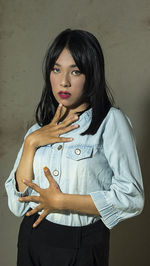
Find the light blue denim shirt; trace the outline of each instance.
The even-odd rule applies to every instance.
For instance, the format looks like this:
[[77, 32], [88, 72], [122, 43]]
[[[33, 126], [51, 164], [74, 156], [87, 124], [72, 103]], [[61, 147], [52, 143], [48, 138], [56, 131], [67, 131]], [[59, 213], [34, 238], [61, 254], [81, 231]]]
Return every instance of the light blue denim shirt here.
[[[101, 219], [106, 226], [110, 229], [114, 227], [118, 222], [137, 215], [142, 211], [144, 203], [144, 197], [142, 177], [135, 143], [130, 120], [123, 112], [112, 106], [107, 115], [103, 121], [95, 135], [88, 135], [82, 136], [79, 134], [87, 129], [91, 121], [92, 113], [92, 109], [86, 110], [78, 119], [79, 128], [60, 136], [75, 138], [72, 142], [51, 144], [38, 148], [35, 154], [33, 165], [35, 179], [32, 181], [42, 188], [46, 188], [50, 185], [43, 172], [43, 167], [46, 166], [50, 169], [53, 177], [59, 185], [62, 192], [72, 194], [91, 195], [95, 205], [100, 214], [99, 216], [74, 213], [67, 211], [60, 213], [51, 213], [45, 218], [52, 222], [64, 225], [75, 226], [83, 226], [94, 222]], [[10, 175], [5, 184], [6, 189], [8, 196], [8, 204], [11, 211], [17, 216], [23, 216], [30, 207], [33, 208], [38, 204], [33, 202], [27, 203], [22, 203], [18, 201], [18, 197], [33, 194], [38, 194], [29, 187], [22, 193], [18, 192], [16, 188], [15, 173], [19, 163], [23, 148], [23, 144], [17, 157], [14, 167]], [[28, 131], [25, 137], [39, 128], [38, 124], [34, 124]]]

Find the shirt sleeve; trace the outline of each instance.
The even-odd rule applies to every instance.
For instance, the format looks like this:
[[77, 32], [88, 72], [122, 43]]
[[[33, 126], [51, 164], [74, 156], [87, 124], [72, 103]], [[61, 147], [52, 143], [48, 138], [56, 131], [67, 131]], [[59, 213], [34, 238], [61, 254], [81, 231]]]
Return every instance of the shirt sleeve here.
[[104, 132], [102, 137], [103, 139], [103, 147], [105, 155], [109, 165], [113, 173], [112, 180], [109, 191], [101, 191], [91, 192], [90, 194], [101, 216], [101, 218], [105, 225], [110, 229], [114, 227], [117, 223], [128, 218], [135, 216], [141, 213], [144, 205], [144, 194], [143, 185], [140, 166], [135, 143], [131, 122], [120, 110], [113, 108], [108, 119], [106, 123]]
[[[25, 202], [19, 202], [18, 199], [20, 197], [27, 196], [31, 194], [32, 190], [30, 187], [27, 187], [24, 192], [19, 192], [17, 189], [15, 175], [16, 171], [20, 161], [24, 145], [24, 143], [23, 143], [20, 149], [18, 154], [13, 168], [8, 178], [5, 183], [5, 187], [8, 197], [8, 204], [9, 208], [13, 214], [14, 212], [14, 214], [19, 217], [24, 215], [28, 209], [29, 207], [28, 208], [29, 203]], [[29, 134], [37, 129], [37, 124], [35, 124], [29, 129], [24, 138], [25, 139]]]

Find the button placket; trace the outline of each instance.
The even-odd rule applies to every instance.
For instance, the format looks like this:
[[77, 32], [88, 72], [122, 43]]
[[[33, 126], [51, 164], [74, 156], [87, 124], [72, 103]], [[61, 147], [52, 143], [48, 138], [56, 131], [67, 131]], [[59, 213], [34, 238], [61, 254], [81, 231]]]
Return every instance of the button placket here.
[[54, 167], [56, 167], [52, 172], [53, 176], [57, 177], [58, 178], [57, 181], [59, 179], [60, 173], [60, 165], [61, 157], [63, 146], [63, 144], [59, 144], [59, 145], [55, 147], [55, 151], [57, 155], [57, 157], [55, 158], [57, 158], [54, 163]]
[[60, 145], [56, 148], [59, 150], [61, 150], [63, 146], [61, 145]]

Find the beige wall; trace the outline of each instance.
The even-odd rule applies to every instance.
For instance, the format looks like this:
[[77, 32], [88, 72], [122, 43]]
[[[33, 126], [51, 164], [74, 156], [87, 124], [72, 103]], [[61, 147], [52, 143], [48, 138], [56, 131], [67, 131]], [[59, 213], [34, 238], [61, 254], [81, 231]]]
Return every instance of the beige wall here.
[[0, 154], [1, 171], [0, 178], [0, 265], [5, 266], [16, 266], [16, 246], [18, 229], [21, 219], [17, 218], [10, 213], [7, 206], [7, 198], [4, 189], [4, 182], [8, 176], [13, 165], [18, 150], [20, 146], [28, 124], [32, 121], [35, 108], [40, 96], [43, 83], [41, 68], [43, 57], [50, 41], [62, 30], [69, 27], [84, 29], [90, 31], [96, 35], [101, 42], [104, 52], [106, 64], [106, 75], [108, 82], [112, 88], [117, 103], [131, 119], [135, 131], [145, 186], [146, 196], [146, 202], [144, 212], [139, 216], [130, 220], [121, 223], [112, 230], [111, 239], [110, 266], [149, 266], [149, 241], [148, 237], [150, 221], [148, 207], [148, 188], [150, 187], [149, 172], [150, 128], [149, 121], [150, 109], [150, 79], [149, 75], [150, 63], [150, 0], [144, 0], [78, 0], [74, 1], [68, 0], [23, 0], [0, 0], [0, 106], [0, 124], [1, 128], [0, 133], [1, 137]]

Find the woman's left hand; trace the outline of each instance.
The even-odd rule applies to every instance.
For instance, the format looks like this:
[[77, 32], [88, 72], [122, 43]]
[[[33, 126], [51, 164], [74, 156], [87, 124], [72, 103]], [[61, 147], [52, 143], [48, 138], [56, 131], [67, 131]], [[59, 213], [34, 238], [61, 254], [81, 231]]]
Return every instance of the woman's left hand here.
[[51, 174], [49, 169], [46, 167], [44, 167], [44, 173], [48, 180], [50, 185], [49, 186], [47, 189], [43, 189], [41, 188], [37, 185], [24, 179], [23, 178], [23, 183], [30, 187], [34, 190], [39, 193], [39, 196], [28, 196], [19, 198], [19, 201], [22, 202], [33, 202], [40, 203], [39, 205], [32, 210], [26, 213], [27, 217], [28, 216], [32, 215], [38, 212], [43, 210], [42, 214], [41, 214], [37, 220], [33, 225], [33, 227], [35, 227], [50, 213], [56, 211], [60, 211], [61, 209], [59, 205], [61, 201], [59, 200], [61, 195], [63, 194], [59, 188], [58, 184], [57, 183], [53, 178]]

